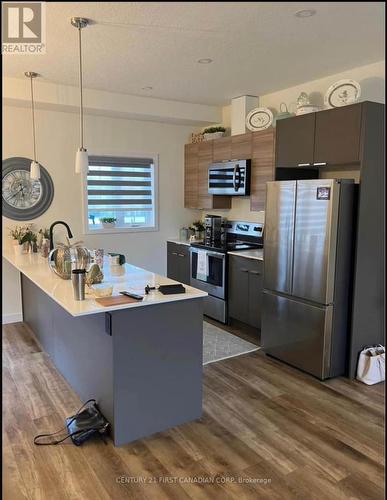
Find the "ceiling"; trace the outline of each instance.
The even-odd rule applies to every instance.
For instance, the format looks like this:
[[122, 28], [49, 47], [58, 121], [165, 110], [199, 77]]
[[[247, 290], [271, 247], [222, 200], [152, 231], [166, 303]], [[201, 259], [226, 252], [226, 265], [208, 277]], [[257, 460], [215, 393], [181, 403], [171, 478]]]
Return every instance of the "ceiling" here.
[[[78, 85], [78, 40], [76, 30], [70, 24], [70, 16], [82, 16], [91, 19], [94, 23], [83, 31], [84, 70], [84, 86], [89, 88], [197, 103], [221, 105], [229, 103], [231, 98], [241, 95], [261, 95], [349, 69], [384, 59], [384, 2], [47, 2], [47, 53], [39, 56], [3, 55], [3, 76], [23, 77], [24, 71], [36, 71], [47, 81], [72, 85]], [[302, 9], [316, 9], [316, 16], [305, 18], [294, 17], [294, 13]], [[212, 64], [198, 64], [197, 59], [212, 58]]]

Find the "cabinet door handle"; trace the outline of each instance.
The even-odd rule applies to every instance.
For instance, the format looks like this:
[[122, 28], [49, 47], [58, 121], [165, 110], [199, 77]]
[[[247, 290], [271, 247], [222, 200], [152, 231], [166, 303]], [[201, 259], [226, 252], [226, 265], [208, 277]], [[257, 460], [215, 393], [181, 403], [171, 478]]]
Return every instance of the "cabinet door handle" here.
[[256, 275], [261, 275], [261, 273], [257, 271], [249, 271], [251, 274]]
[[172, 256], [173, 255], [177, 256], [178, 255], [177, 252], [172, 252]]
[[316, 162], [312, 165], [317, 166], [326, 166], [327, 164], [327, 162]]
[[310, 163], [298, 163], [299, 168], [300, 167], [304, 167], [309, 166], [312, 164]]
[[181, 257], [185, 257], [185, 255], [184, 254], [180, 254], [179, 252], [178, 256]]
[[247, 273], [250, 272], [246, 269], [240, 269], [241, 272]]

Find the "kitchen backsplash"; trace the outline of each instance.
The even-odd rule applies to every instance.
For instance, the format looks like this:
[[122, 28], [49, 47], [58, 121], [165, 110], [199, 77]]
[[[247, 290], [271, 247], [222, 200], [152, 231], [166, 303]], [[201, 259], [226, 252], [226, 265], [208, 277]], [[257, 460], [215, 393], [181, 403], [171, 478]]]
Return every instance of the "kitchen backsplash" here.
[[265, 212], [263, 211], [258, 212], [250, 210], [250, 197], [232, 197], [232, 208], [228, 210], [203, 210], [201, 214], [203, 218], [207, 214], [213, 214], [222, 216], [230, 220], [239, 220], [249, 222], [264, 222]]

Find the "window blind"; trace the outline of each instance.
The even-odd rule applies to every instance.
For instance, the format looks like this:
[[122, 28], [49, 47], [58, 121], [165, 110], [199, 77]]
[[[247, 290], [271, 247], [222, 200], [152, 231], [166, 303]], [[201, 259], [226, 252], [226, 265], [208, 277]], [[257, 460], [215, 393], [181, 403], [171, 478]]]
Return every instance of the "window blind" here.
[[99, 157], [91, 156], [89, 159], [89, 171], [87, 177], [87, 185], [88, 207], [89, 211], [96, 210], [132, 211], [134, 210], [149, 211], [154, 210], [154, 166], [152, 158], [133, 158]]

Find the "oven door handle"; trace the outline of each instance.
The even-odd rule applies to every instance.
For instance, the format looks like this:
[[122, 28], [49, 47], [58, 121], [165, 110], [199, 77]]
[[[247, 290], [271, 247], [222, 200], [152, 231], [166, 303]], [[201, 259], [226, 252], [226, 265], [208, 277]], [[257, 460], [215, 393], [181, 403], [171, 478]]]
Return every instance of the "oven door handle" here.
[[217, 252], [213, 252], [203, 249], [199, 249], [193, 248], [191, 247], [190, 249], [191, 253], [195, 253], [198, 254], [198, 251], [206, 251], [207, 255], [207, 256], [211, 256], [213, 257], [225, 259], [225, 254], [223, 253]]
[[221, 253], [213, 252], [208, 252], [207, 250], [207, 255], [208, 257], [212, 256], [213, 257], [220, 258], [224, 259], [225, 258], [225, 254]]

